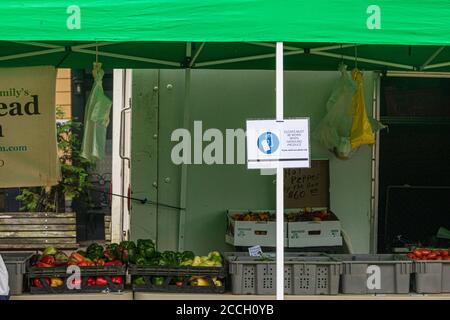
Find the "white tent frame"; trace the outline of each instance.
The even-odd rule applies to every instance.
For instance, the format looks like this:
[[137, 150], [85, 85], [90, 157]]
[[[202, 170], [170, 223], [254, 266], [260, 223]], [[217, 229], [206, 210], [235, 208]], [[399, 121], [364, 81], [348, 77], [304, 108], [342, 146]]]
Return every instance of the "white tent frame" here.
[[[27, 41], [23, 42], [17, 41], [8, 41], [12, 43], [27, 45], [34, 47], [43, 48], [43, 50], [4, 56], [0, 56], [0, 61], [5, 61], [63, 52], [72, 52], [86, 54], [96, 56], [100, 56], [159, 65], [162, 67], [184, 67], [181, 62], [164, 60], [147, 57], [120, 54], [99, 50], [102, 47], [122, 44], [125, 42], [94, 42], [85, 44], [69, 46], [65, 46], [39, 42]], [[421, 72], [444, 67], [450, 66], [450, 61], [431, 64], [447, 46], [440, 46], [420, 67], [388, 61], [367, 58], [358, 56], [357, 60], [369, 64], [400, 69], [407, 71]], [[226, 64], [275, 58], [276, 54], [272, 53], [250, 56], [246, 56], [219, 60], [196, 62], [207, 44], [206, 42], [202, 42], [197, 50], [192, 57], [187, 56], [189, 63], [187, 67], [193, 69], [197, 68], [211, 67]], [[341, 60], [354, 61], [356, 57], [347, 55], [342, 55], [338, 53], [328, 52], [332, 50], [355, 47], [360, 47], [365, 45], [345, 44], [313, 48], [306, 50], [300, 48], [289, 46], [284, 46], [283, 52], [284, 56], [307, 54], [322, 56]], [[243, 42], [247, 44], [262, 47], [276, 48], [276, 44], [263, 42]], [[190, 42], [185, 45], [193, 46]]]

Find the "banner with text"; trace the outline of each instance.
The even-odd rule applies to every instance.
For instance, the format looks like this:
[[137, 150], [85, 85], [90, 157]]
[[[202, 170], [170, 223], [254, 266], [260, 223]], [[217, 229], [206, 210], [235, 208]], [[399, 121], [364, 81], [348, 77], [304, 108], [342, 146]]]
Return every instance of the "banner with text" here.
[[0, 68], [0, 188], [43, 186], [56, 185], [60, 177], [60, 170], [57, 153], [55, 102], [56, 68], [48, 66], [40, 67], [12, 68]]

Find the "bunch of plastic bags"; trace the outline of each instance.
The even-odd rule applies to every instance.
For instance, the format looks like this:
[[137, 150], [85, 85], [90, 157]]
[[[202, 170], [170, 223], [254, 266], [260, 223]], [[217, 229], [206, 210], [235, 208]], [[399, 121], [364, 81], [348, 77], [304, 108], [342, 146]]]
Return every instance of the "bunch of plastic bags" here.
[[334, 88], [326, 106], [327, 113], [313, 133], [313, 137], [317, 140], [340, 159], [349, 159], [354, 152], [362, 145], [370, 145], [375, 143], [375, 132], [383, 128], [383, 125], [374, 119], [369, 119], [366, 111], [364, 98], [363, 77], [362, 72], [355, 68], [350, 75], [345, 65], [341, 64], [339, 68], [341, 76]]

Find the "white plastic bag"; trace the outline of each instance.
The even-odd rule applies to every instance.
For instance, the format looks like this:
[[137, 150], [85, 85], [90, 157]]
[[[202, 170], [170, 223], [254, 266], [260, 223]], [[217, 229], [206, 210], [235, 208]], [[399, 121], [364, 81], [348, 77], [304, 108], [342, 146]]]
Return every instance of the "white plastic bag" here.
[[352, 126], [352, 100], [356, 90], [356, 84], [351, 78], [347, 70], [347, 65], [341, 64], [339, 68], [341, 76], [333, 89], [332, 93], [327, 102], [327, 113], [313, 133], [313, 137], [339, 158], [346, 159], [350, 157], [352, 150], [350, 134]]
[[8, 285], [9, 277], [8, 272], [6, 268], [6, 266], [3, 260], [1, 254], [0, 256], [0, 296], [8, 296], [9, 294], [9, 283]]

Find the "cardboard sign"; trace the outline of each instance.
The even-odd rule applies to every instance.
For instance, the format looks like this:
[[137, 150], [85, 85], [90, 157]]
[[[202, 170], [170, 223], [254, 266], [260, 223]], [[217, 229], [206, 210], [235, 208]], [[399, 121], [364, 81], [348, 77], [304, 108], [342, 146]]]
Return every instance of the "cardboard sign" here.
[[249, 169], [268, 169], [281, 167], [286, 168], [304, 168], [310, 166], [309, 126], [309, 118], [299, 118], [295, 119], [286, 119], [282, 121], [270, 120], [247, 120], [247, 163]]
[[329, 160], [313, 160], [311, 163], [311, 168], [297, 169], [284, 169], [285, 181], [285, 208], [325, 207], [329, 208]]
[[56, 185], [60, 177], [60, 170], [57, 152], [55, 102], [56, 68], [52, 67], [27, 67], [25, 68], [6, 68], [0, 69], [0, 188], [43, 186]]

